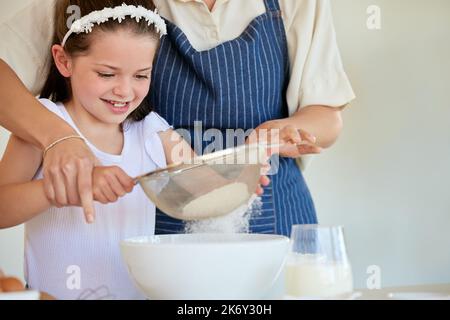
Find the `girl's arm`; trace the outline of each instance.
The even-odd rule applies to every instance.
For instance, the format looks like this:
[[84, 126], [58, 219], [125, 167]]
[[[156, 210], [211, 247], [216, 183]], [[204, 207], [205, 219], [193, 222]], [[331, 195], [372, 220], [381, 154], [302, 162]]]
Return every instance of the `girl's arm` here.
[[40, 213], [48, 209], [51, 205], [45, 195], [42, 180], [25, 183], [15, 184], [0, 186], [0, 229], [9, 228], [22, 224], [38, 215]]
[[175, 130], [170, 129], [159, 133], [159, 136], [162, 142], [166, 158], [167, 164], [169, 165], [182, 162], [188, 162], [197, 155], [188, 143], [184, 140], [182, 136], [178, 134]]
[[[10, 139], [5, 153], [0, 165], [0, 229], [12, 227], [23, 223], [33, 218], [42, 212], [53, 206], [47, 198], [45, 194], [43, 180], [39, 180], [31, 181], [42, 163], [42, 152], [37, 148], [21, 139], [16, 136], [12, 135]], [[94, 199], [104, 204], [115, 202], [121, 197], [132, 191], [134, 186], [134, 182], [132, 178], [128, 177], [124, 171], [117, 167], [97, 167], [93, 173], [93, 195]]]
[[[37, 100], [26, 88], [10, 67], [0, 59], [0, 78], [2, 82], [0, 89], [0, 124], [19, 137], [33, 144], [41, 150], [60, 138], [77, 134], [74, 130], [64, 121], [41, 105]], [[44, 187], [45, 193], [50, 202], [58, 206], [73, 205], [81, 200], [86, 217], [94, 216], [92, 185], [92, 173], [96, 160], [89, 148], [80, 140], [71, 139], [58, 144], [47, 153], [43, 166], [44, 176]]]
[[0, 165], [0, 228], [6, 228], [15, 226], [23, 223], [49, 208], [51, 204], [46, 197], [42, 180], [36, 181], [31, 181], [40, 166], [42, 157], [42, 152], [37, 148], [21, 139], [16, 136], [12, 135]]

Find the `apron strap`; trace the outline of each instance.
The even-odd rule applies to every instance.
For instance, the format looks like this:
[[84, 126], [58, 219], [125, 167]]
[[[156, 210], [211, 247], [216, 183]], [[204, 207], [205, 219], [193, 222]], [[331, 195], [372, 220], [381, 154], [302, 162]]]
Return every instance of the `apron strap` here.
[[[264, 0], [265, 5], [268, 12], [276, 12], [280, 11], [280, 8], [278, 0]], [[297, 1], [299, 0], [295, 0], [293, 1]]]

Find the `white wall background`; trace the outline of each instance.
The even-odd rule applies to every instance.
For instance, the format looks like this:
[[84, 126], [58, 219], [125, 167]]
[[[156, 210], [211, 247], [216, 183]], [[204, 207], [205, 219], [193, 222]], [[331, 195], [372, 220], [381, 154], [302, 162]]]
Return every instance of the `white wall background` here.
[[[334, 147], [315, 159], [306, 174], [322, 224], [340, 224], [345, 226], [348, 248], [353, 266], [356, 286], [365, 287], [367, 266], [378, 265], [382, 272], [382, 286], [434, 283], [450, 283], [450, 101], [450, 2], [446, 0], [340, 0], [333, 2], [338, 39], [346, 68], [358, 98], [345, 112], [345, 129], [339, 141]], [[0, 266], [9, 274], [22, 276], [23, 251], [23, 227], [0, 231]], [[379, 5], [382, 15], [382, 30], [369, 31], [366, 26], [367, 15], [366, 10], [371, 5]], [[30, 0], [0, 1], [0, 20]], [[0, 131], [0, 154], [3, 150], [7, 139], [6, 131]]]
[[[356, 282], [360, 287], [365, 285], [367, 266], [378, 265], [382, 271], [382, 286], [450, 282], [450, 167], [450, 40], [450, 2], [446, 0], [340, 0], [333, 2], [338, 38], [346, 68], [358, 98], [345, 113], [345, 131], [334, 148], [315, 160], [306, 174], [315, 199], [321, 224], [344, 224]], [[382, 11], [382, 30], [372, 32], [366, 28], [366, 10], [369, 5], [379, 5]]]

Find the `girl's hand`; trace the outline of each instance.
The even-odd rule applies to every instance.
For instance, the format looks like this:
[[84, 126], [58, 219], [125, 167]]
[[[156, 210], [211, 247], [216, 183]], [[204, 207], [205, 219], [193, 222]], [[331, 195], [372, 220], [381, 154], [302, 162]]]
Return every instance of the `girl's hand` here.
[[132, 191], [135, 185], [133, 179], [126, 174], [122, 169], [116, 166], [110, 167], [96, 167], [93, 172], [93, 194], [94, 200], [104, 204], [112, 203], [117, 201], [121, 197]]
[[258, 127], [255, 130], [248, 139], [249, 143], [264, 143], [278, 145], [282, 145], [278, 148], [269, 148], [267, 156], [269, 157], [274, 154], [278, 154], [283, 157], [297, 158], [303, 155], [312, 154], [320, 154], [323, 149], [315, 144], [316, 138], [309, 133], [301, 129], [298, 129], [291, 125], [283, 125], [281, 121], [274, 120], [262, 124]]

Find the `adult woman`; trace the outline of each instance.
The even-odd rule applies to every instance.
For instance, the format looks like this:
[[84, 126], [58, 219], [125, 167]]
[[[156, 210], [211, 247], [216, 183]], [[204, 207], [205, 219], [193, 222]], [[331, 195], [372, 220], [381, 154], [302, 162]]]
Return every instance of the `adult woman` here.
[[[301, 172], [296, 165], [295, 158], [310, 153], [317, 153], [333, 144], [342, 129], [341, 109], [355, 97], [343, 69], [336, 43], [329, 0], [202, 0], [159, 0], [154, 2], [168, 23], [168, 34], [162, 41], [154, 69], [150, 100], [156, 111], [177, 128], [186, 128], [194, 138], [196, 122], [204, 129], [218, 128], [222, 133], [229, 129], [274, 129], [293, 126], [305, 140], [311, 135], [316, 138], [316, 145], [282, 149], [278, 174], [273, 177], [272, 187], [265, 191], [262, 214], [251, 221], [252, 232], [288, 234], [292, 224], [317, 222], [313, 202]], [[80, 142], [74, 140], [61, 143], [49, 152], [44, 162], [47, 196], [59, 206], [82, 203], [87, 212], [92, 210], [92, 202], [90, 173], [96, 161]], [[63, 137], [74, 133], [56, 119], [45, 113], [19, 83], [9, 68], [2, 63], [0, 74], [8, 79], [0, 92], [3, 103], [0, 112], [0, 123], [18, 135], [43, 148]], [[181, 223], [161, 214], [157, 218], [156, 233], [170, 233], [182, 231]], [[27, 45], [37, 48], [45, 47], [46, 32], [38, 42], [28, 41]], [[1, 54], [12, 66], [22, 64], [10, 57], [6, 54]], [[38, 125], [45, 122], [49, 124], [47, 131]], [[19, 111], [25, 117], [16, 117]], [[34, 17], [39, 9], [34, 8]]]

